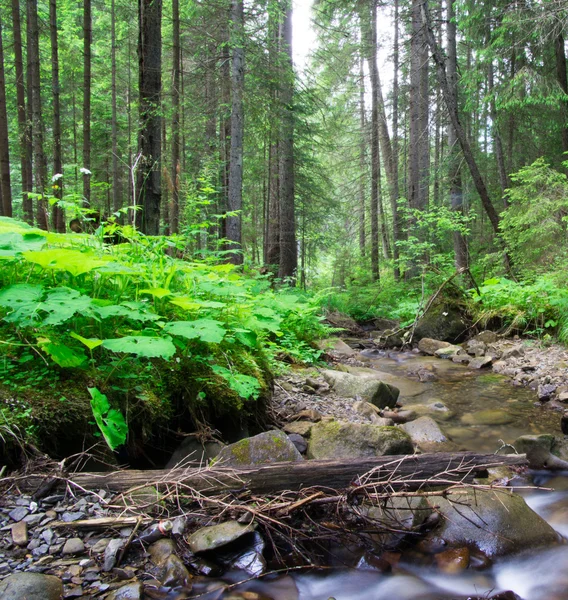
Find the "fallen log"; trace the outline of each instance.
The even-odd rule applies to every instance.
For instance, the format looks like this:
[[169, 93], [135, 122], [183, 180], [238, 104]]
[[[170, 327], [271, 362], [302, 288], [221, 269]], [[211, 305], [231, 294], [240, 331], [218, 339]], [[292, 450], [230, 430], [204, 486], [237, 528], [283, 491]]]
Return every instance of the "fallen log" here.
[[[176, 485], [180, 493], [193, 491], [208, 495], [248, 490], [255, 494], [268, 494], [287, 490], [296, 491], [305, 488], [317, 488], [337, 490], [373, 486], [391, 489], [416, 490], [424, 487], [441, 486], [462, 482], [470, 482], [490, 467], [505, 466], [527, 467], [526, 455], [510, 455], [478, 454], [471, 452], [458, 452], [400, 456], [387, 456], [321, 461], [311, 460], [235, 468], [228, 468], [218, 465], [208, 468], [177, 468], [169, 470], [124, 470], [106, 473], [80, 473], [56, 478], [56, 487], [69, 485], [88, 490], [106, 490], [121, 492], [150, 485], [163, 489], [170, 489]], [[45, 482], [46, 476], [28, 475], [12, 482], [25, 491], [32, 491]]]

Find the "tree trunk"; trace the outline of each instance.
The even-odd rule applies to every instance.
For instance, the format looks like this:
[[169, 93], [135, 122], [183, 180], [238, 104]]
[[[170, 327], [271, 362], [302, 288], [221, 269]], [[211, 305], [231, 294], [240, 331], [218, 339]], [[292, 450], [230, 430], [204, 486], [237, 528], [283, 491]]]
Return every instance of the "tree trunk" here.
[[242, 237], [241, 228], [242, 193], [243, 177], [243, 145], [244, 125], [243, 102], [244, 80], [244, 11], [243, 0], [232, 0], [232, 8], [231, 12], [232, 22], [232, 54], [231, 92], [232, 98], [230, 152], [230, 159], [228, 193], [228, 212], [238, 212], [238, 215], [227, 215], [227, 249], [233, 251], [230, 256], [230, 261], [237, 265], [243, 263], [243, 255], [241, 249]]
[[42, 195], [37, 204], [36, 220], [39, 228], [48, 230], [47, 202], [45, 196], [47, 185], [47, 165], [43, 147], [43, 129], [40, 72], [39, 37], [37, 6], [37, 0], [28, 0], [27, 4], [29, 25], [28, 51], [29, 55], [31, 72], [32, 105], [33, 123], [34, 180], [36, 193]]
[[[27, 111], [26, 115], [27, 119], [26, 124], [26, 155], [29, 168], [27, 172], [28, 177], [27, 184], [27, 190], [32, 192], [34, 188], [33, 149], [34, 140], [33, 133], [33, 96], [32, 73], [33, 73], [32, 60], [31, 43], [32, 35], [31, 31], [32, 27], [30, 15], [30, 4], [26, 1], [26, 42], [27, 46], [26, 69], [26, 93]], [[29, 223], [33, 225], [34, 219], [34, 203], [32, 198], [27, 195], [24, 201], [24, 213], [29, 216]]]
[[280, 160], [279, 176], [280, 196], [280, 259], [278, 276], [282, 279], [287, 278], [292, 282], [296, 275], [297, 267], [296, 227], [295, 222], [295, 188], [294, 165], [294, 73], [292, 53], [292, 5], [291, 0], [285, 0], [284, 12], [282, 26], [282, 46], [283, 62], [285, 66], [281, 86], [281, 93], [280, 97], [282, 110], [281, 134], [279, 146]]
[[365, 230], [366, 196], [365, 190], [366, 170], [366, 151], [367, 129], [365, 109], [365, 90], [364, 67], [364, 60], [362, 55], [360, 58], [360, 137], [359, 160], [360, 171], [359, 182], [359, 248], [361, 257], [365, 257], [366, 234]]
[[[348, 488], [351, 494], [357, 492], [357, 483], [361, 476], [373, 471], [368, 482], [376, 481], [377, 487], [388, 492], [391, 488], [418, 489], [428, 485], [437, 487], [460, 482], [471, 482], [474, 477], [483, 476], [488, 468], [506, 465], [524, 467], [528, 464], [525, 455], [510, 455], [478, 454], [471, 452], [444, 453], [440, 452], [402, 456], [391, 455], [368, 458], [328, 460], [307, 460], [230, 468], [216, 466], [210, 469], [186, 468], [167, 470], [126, 470], [107, 473], [75, 473], [69, 479], [82, 489], [102, 489], [120, 492], [149, 485], [164, 487], [177, 484], [209, 496], [245, 489], [256, 494], [270, 494], [288, 490], [294, 491], [309, 487], [321, 487], [338, 491]], [[29, 475], [17, 483], [23, 490], [32, 491], [45, 483], [45, 477]], [[67, 479], [60, 479], [60, 487], [67, 486]]]
[[[457, 146], [458, 142], [455, 129], [451, 121], [448, 126], [448, 139], [449, 167], [448, 176], [449, 182], [450, 204], [451, 210], [463, 216], [463, 196], [461, 172], [460, 166], [461, 158]], [[449, 88], [457, 102], [458, 92], [457, 47], [456, 36], [457, 30], [453, 2], [449, 1], [447, 5], [447, 75]], [[457, 270], [468, 268], [468, 252], [466, 239], [460, 231], [453, 231], [454, 261]]]
[[180, 102], [180, 77], [181, 65], [180, 32], [179, 0], [172, 0], [173, 36], [172, 93], [172, 169], [171, 176], [172, 198], [170, 217], [170, 233], [175, 234], [179, 233], [179, 205], [180, 177], [180, 110], [179, 106]]
[[[228, 209], [228, 190], [230, 159], [230, 134], [231, 122], [228, 108], [231, 103], [231, 75], [230, 68], [231, 60], [229, 47], [230, 43], [228, 26], [223, 36], [225, 42], [222, 44], [221, 67], [221, 80], [220, 84], [221, 90], [221, 104], [223, 112], [219, 129], [220, 139], [221, 186], [219, 206], [218, 213], [224, 215]], [[220, 223], [219, 234], [221, 239], [226, 239], [226, 219], [221, 219]]]
[[420, 0], [421, 4], [422, 21], [425, 27], [429, 45], [437, 68], [438, 81], [441, 88], [449, 115], [462, 149], [463, 154], [468, 166], [477, 191], [480, 197], [483, 206], [495, 233], [499, 233], [499, 217], [492, 203], [480, 171], [460, 120], [457, 102], [448, 83], [445, 61], [431, 29], [430, 19], [426, 2]]
[[83, 163], [82, 167], [88, 171], [83, 173], [83, 201], [85, 207], [89, 207], [91, 203], [90, 168], [91, 170], [91, 53], [92, 29], [91, 0], [84, 0], [83, 5], [83, 45], [84, 49], [83, 92]]
[[[556, 70], [557, 80], [565, 96], [561, 104], [562, 136], [562, 149], [564, 153], [568, 152], [568, 83], [567, 62], [565, 50], [565, 42], [562, 30], [561, 29], [555, 39], [555, 48]], [[561, 28], [561, 22], [556, 25]]]
[[26, 193], [32, 190], [30, 183], [32, 166], [31, 161], [31, 152], [27, 153], [32, 141], [27, 139], [27, 129], [24, 76], [23, 66], [21, 26], [20, 7], [19, 0], [12, 0], [13, 41], [14, 47], [14, 62], [16, 78], [16, 91], [17, 109], [19, 132], [19, 140], [23, 205], [24, 219], [28, 224], [33, 224], [33, 207], [31, 202]]
[[2, 23], [0, 20], [0, 172], [1, 214], [8, 217], [12, 217], [12, 200], [11, 191], [10, 168], [8, 125], [8, 119], [6, 101], [5, 85], [4, 56], [2, 38]]
[[[505, 165], [505, 159], [503, 151], [503, 146], [498, 124], [498, 118], [494, 93], [494, 71], [492, 61], [490, 61], [488, 67], [488, 90], [490, 97], [490, 114], [492, 122], [492, 129], [494, 145], [494, 149], [499, 177], [502, 194], [510, 186], [510, 182]], [[507, 197], [503, 194], [503, 201], [505, 209], [508, 206]]]
[[395, 0], [394, 5], [394, 29], [393, 52], [393, 89], [392, 112], [392, 128], [393, 132], [392, 143], [392, 151], [393, 189], [391, 197], [392, 226], [393, 238], [393, 261], [394, 277], [395, 281], [399, 281], [401, 274], [398, 262], [399, 256], [399, 249], [397, 243], [401, 238], [400, 227], [400, 221], [398, 207], [398, 200], [400, 195], [399, 188], [399, 154], [398, 129], [399, 73], [399, 0]]
[[116, 11], [115, 0], [111, 0], [111, 106], [111, 115], [112, 159], [112, 209], [116, 214], [122, 206], [122, 202], [120, 190], [120, 178], [118, 162], [118, 133], [117, 110], [117, 89], [116, 80], [117, 76], [116, 53]]
[[162, 0], [139, 0], [139, 82], [140, 104], [140, 127], [139, 150], [141, 157], [138, 181], [139, 204], [143, 208], [137, 216], [137, 222], [142, 232], [148, 235], [158, 235], [160, 231], [161, 179], [161, 49], [162, 45], [161, 34]]
[[[60, 98], [58, 45], [57, 10], [56, 0], [50, 0], [49, 6], [50, 10], [50, 30], [52, 73], [53, 107], [53, 163], [54, 175], [63, 175], [63, 169], [61, 135]], [[53, 225], [56, 231], [60, 233], [65, 233], [66, 228], [63, 208], [54, 204], [52, 213]], [[53, 181], [52, 187], [54, 196], [60, 201], [63, 196], [63, 178], [62, 177]]]
[[379, 146], [379, 104], [378, 91], [377, 40], [376, 5], [375, 0], [369, 0], [362, 8], [360, 12], [363, 45], [366, 58], [368, 64], [371, 82], [371, 197], [370, 214], [371, 236], [371, 269], [373, 281], [379, 281], [380, 277], [379, 266], [379, 238], [378, 215], [380, 165]]

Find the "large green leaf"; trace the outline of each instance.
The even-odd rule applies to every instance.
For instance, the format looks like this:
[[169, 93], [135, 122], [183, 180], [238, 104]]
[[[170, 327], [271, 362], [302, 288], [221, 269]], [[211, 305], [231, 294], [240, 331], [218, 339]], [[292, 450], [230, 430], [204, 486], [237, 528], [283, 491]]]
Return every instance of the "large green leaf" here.
[[45, 236], [34, 233], [5, 232], [0, 234], [0, 257], [12, 257], [29, 250], [39, 250], [45, 245], [46, 241]]
[[260, 391], [260, 384], [256, 378], [238, 373], [234, 373], [224, 367], [217, 365], [213, 365], [212, 370], [218, 375], [224, 378], [227, 382], [230, 388], [236, 392], [241, 397], [245, 399], [253, 398], [254, 399], [258, 398]]
[[204, 342], [213, 343], [220, 343], [226, 334], [226, 330], [221, 322], [211, 319], [203, 319], [192, 321], [178, 321], [166, 324], [164, 328], [165, 332], [190, 339], [199, 339]]
[[40, 309], [48, 313], [48, 315], [43, 322], [46, 325], [57, 325], [66, 321], [78, 313], [84, 316], [91, 315], [91, 298], [80, 294], [77, 290], [65, 287], [59, 287], [50, 291], [45, 301], [40, 304]]
[[139, 357], [148, 358], [162, 358], [166, 360], [170, 359], [176, 352], [175, 346], [169, 337], [126, 336], [122, 338], [103, 340], [103, 346], [112, 351], [133, 354]]
[[42, 286], [38, 285], [24, 284], [13, 285], [0, 291], [0, 306], [13, 310], [5, 317], [5, 321], [18, 324], [21, 326], [28, 326], [39, 321], [39, 311], [44, 290]]
[[224, 308], [227, 306], [225, 303], [214, 301], [209, 301], [199, 300], [195, 298], [188, 296], [178, 296], [178, 297], [171, 299], [170, 302], [171, 303], [178, 306], [183, 309], [189, 311], [199, 310], [203, 308]]
[[70, 335], [85, 345], [91, 351], [102, 344], [104, 341], [97, 338], [85, 338], [75, 332], [71, 332]]
[[143, 322], [150, 321], [155, 321], [160, 319], [160, 316], [152, 312], [129, 307], [126, 302], [120, 305], [112, 305], [100, 307], [98, 305], [94, 310], [99, 316], [104, 319], [112, 317], [124, 317], [131, 320]]
[[160, 287], [149, 288], [140, 290], [140, 294], [148, 294], [160, 299], [164, 297], [172, 294], [172, 292], [168, 289]]
[[106, 395], [102, 394], [97, 388], [88, 388], [91, 398], [91, 408], [97, 424], [109, 447], [114, 450], [119, 446], [125, 443], [128, 431], [128, 427], [122, 414], [119, 410], [111, 408]]
[[27, 251], [23, 253], [24, 258], [30, 262], [37, 264], [45, 269], [63, 270], [69, 272], [71, 275], [76, 276], [89, 272], [97, 268], [105, 265], [107, 261], [98, 258], [92, 254], [70, 249], [60, 248], [52, 248], [47, 250], [35, 251]]
[[40, 347], [48, 354], [57, 365], [64, 368], [74, 368], [79, 367], [85, 363], [88, 357], [82, 352], [78, 352], [63, 344], [52, 343], [46, 340], [46, 342], [40, 343]]

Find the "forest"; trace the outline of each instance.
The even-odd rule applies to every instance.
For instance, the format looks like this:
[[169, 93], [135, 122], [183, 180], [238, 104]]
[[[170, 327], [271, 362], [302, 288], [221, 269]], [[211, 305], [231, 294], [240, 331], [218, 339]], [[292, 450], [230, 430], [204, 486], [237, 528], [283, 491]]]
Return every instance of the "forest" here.
[[[26, 366], [37, 370], [37, 381], [68, 379], [67, 369], [77, 369], [97, 384], [121, 392], [135, 389], [123, 379], [145, 370], [150, 381], [151, 358], [171, 359], [177, 351], [207, 365], [212, 377], [229, 382], [235, 406], [259, 395], [266, 384], [256, 371], [281, 360], [315, 362], [321, 353], [312, 344], [327, 331], [321, 315], [339, 313], [363, 322], [382, 316], [406, 327], [423, 311], [430, 296], [449, 282], [475, 323], [545, 340], [568, 340], [568, 293], [566, 289], [566, 228], [568, 217], [568, 80], [565, 45], [566, 7], [557, 0], [526, 3], [454, 1], [314, 0], [311, 15], [316, 41], [302, 69], [294, 67], [293, 4], [287, 0], [139, 1], [120, 0], [25, 2], [0, 0], [0, 171], [2, 256], [0, 303], [4, 316], [4, 385], [21, 385], [8, 377]], [[190, 392], [198, 406], [207, 395], [199, 384]], [[158, 410], [138, 388], [144, 411]]]

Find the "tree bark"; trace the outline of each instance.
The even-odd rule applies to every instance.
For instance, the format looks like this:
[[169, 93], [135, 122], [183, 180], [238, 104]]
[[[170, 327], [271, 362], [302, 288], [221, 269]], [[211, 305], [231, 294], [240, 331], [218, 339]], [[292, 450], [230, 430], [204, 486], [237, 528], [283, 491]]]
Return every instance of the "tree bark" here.
[[243, 108], [244, 76], [244, 11], [243, 0], [232, 0], [231, 14], [232, 26], [232, 54], [231, 93], [232, 99], [229, 179], [228, 186], [228, 213], [235, 212], [239, 214], [227, 216], [227, 249], [232, 251], [230, 255], [230, 262], [237, 265], [243, 263], [243, 255], [241, 250], [242, 234], [241, 212], [242, 208], [243, 162], [244, 113]]
[[2, 23], [0, 19], [0, 178], [1, 208], [3, 216], [12, 217], [12, 202], [10, 172], [9, 139], [8, 134], [8, 118], [6, 100], [4, 58], [2, 35]]
[[365, 191], [366, 169], [366, 152], [367, 128], [365, 108], [365, 90], [364, 67], [364, 60], [362, 55], [360, 61], [360, 136], [359, 159], [360, 174], [359, 179], [359, 248], [361, 257], [365, 257], [366, 247], [366, 218], [366, 195]]
[[172, 199], [170, 215], [170, 234], [176, 234], [179, 232], [179, 219], [180, 163], [180, 89], [181, 56], [180, 39], [180, 25], [179, 0], [172, 0], [173, 38], [172, 91], [172, 170], [171, 174], [172, 190]]
[[33, 224], [33, 208], [31, 200], [27, 196], [26, 192], [32, 191], [31, 179], [32, 169], [31, 151], [28, 153], [28, 147], [31, 150], [31, 140], [28, 139], [27, 132], [27, 127], [24, 74], [23, 67], [21, 24], [20, 7], [19, 0], [12, 0], [13, 44], [14, 42], [14, 62], [16, 78], [16, 92], [19, 138], [22, 190], [24, 219], [28, 224]]
[[400, 195], [399, 186], [399, 142], [398, 144], [399, 94], [399, 0], [395, 0], [394, 5], [394, 29], [393, 52], [393, 89], [392, 112], [392, 127], [393, 131], [392, 144], [392, 151], [393, 189], [391, 197], [392, 226], [393, 240], [393, 272], [395, 281], [399, 281], [401, 274], [398, 262], [399, 256], [399, 249], [397, 243], [401, 238], [400, 224], [400, 220], [398, 208], [398, 200]]
[[[83, 144], [82, 167], [90, 172], [91, 166], [91, 53], [92, 29], [91, 0], [84, 0], [83, 5], [83, 34], [84, 38], [83, 43], [84, 62], [83, 79]], [[83, 173], [83, 198], [84, 206], [88, 208], [91, 204], [91, 198], [90, 173]]]
[[[225, 468], [218, 466], [203, 470], [195, 468], [139, 471], [133, 470], [104, 473], [77, 473], [68, 478], [83, 489], [105, 489], [118, 492], [145, 485], [167, 486], [174, 481], [205, 495], [212, 495], [245, 489], [256, 494], [275, 493], [288, 490], [294, 491], [309, 487], [323, 487], [337, 491], [345, 489], [356, 490], [362, 476], [373, 470], [370, 480], [386, 490], [392, 488], [415, 489], [430, 485], [435, 486], [437, 477], [441, 486], [454, 482], [470, 482], [474, 477], [484, 473], [490, 467], [507, 466], [527, 466], [525, 455], [510, 455], [478, 454], [471, 452], [457, 452], [401, 456], [387, 456], [342, 460], [306, 460], [236, 468]], [[24, 490], [33, 490], [46, 480], [40, 476], [28, 475], [17, 483]], [[65, 486], [68, 480], [60, 479], [60, 485]]]
[[[567, 62], [565, 50], [565, 38], [561, 29], [555, 39], [555, 48], [556, 70], [557, 80], [565, 96], [564, 100], [561, 103], [562, 135], [562, 149], [564, 153], [568, 152], [568, 83]], [[560, 22], [557, 27], [561, 27]]]
[[139, 82], [140, 104], [140, 127], [139, 150], [141, 157], [138, 181], [139, 204], [143, 207], [137, 216], [137, 222], [142, 232], [148, 235], [158, 235], [160, 231], [161, 177], [161, 55], [162, 44], [161, 33], [162, 0], [139, 0]]
[[[56, 0], [50, 0], [49, 6], [50, 12], [50, 30], [52, 73], [53, 125], [53, 163], [54, 175], [63, 175], [63, 170], [61, 131], [60, 96], [58, 42], [57, 13], [57, 7]], [[65, 233], [66, 229], [63, 208], [54, 204], [52, 212], [53, 225], [56, 231], [60, 233]], [[53, 195], [60, 201], [63, 196], [63, 179], [62, 177], [53, 181], [52, 185]]]
[[111, 115], [112, 159], [112, 209], [116, 214], [122, 206], [122, 202], [120, 190], [120, 176], [118, 162], [118, 132], [117, 109], [117, 86], [116, 82], [117, 76], [116, 53], [116, 11], [115, 0], [111, 0], [111, 106]]
[[36, 220], [39, 228], [48, 230], [47, 202], [45, 198], [47, 183], [47, 164], [43, 146], [43, 129], [40, 72], [39, 37], [37, 6], [37, 0], [28, 0], [27, 4], [29, 24], [28, 52], [30, 61], [32, 99], [33, 133], [34, 174], [35, 192], [41, 196], [37, 204]]
[[427, 4], [424, 0], [419, 0], [421, 4], [420, 8], [422, 16], [422, 20], [426, 30], [427, 39], [437, 68], [438, 82], [441, 87], [447, 109], [473, 180], [483, 206], [495, 233], [499, 233], [499, 217], [492, 203], [486, 186], [470, 146], [460, 119], [457, 101], [448, 83], [445, 60], [433, 34]]
[[292, 53], [292, 5], [291, 0], [285, 0], [284, 12], [282, 26], [282, 60], [285, 66], [282, 80], [280, 97], [282, 110], [281, 133], [279, 146], [280, 160], [279, 175], [280, 197], [280, 258], [278, 276], [282, 279], [287, 279], [292, 283], [296, 277], [297, 265], [297, 254], [295, 212], [294, 133], [294, 73]]
[[[508, 176], [505, 164], [505, 160], [502, 141], [498, 124], [498, 118], [494, 93], [494, 70], [492, 61], [490, 61], [488, 67], [488, 91], [490, 95], [490, 114], [492, 122], [492, 129], [495, 155], [499, 177], [500, 185], [502, 193], [510, 186], [510, 180]], [[503, 194], [503, 199], [504, 207], [507, 208], [508, 204], [507, 197]]]

